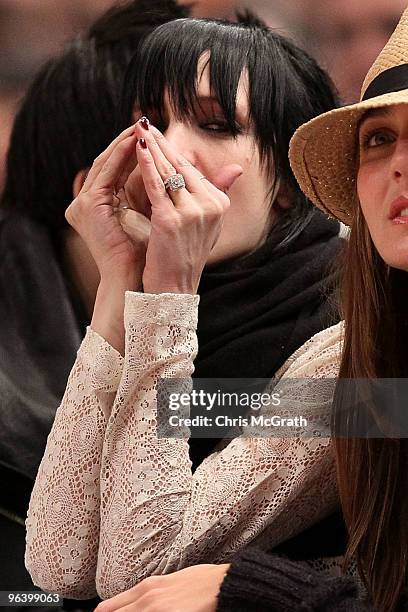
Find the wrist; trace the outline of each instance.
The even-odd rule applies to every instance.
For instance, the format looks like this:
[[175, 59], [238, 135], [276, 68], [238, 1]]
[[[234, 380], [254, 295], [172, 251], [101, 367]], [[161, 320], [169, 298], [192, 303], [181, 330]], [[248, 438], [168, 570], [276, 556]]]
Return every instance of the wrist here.
[[126, 291], [141, 291], [141, 276], [134, 270], [118, 270], [113, 274], [104, 274], [101, 278], [97, 293], [91, 324], [92, 329], [105, 339], [111, 346], [123, 354], [125, 342], [124, 315], [125, 295]]
[[156, 294], [167, 293], [197, 295], [198, 284], [191, 281], [173, 280], [168, 278], [152, 279], [147, 279], [143, 278], [143, 288], [145, 293]]

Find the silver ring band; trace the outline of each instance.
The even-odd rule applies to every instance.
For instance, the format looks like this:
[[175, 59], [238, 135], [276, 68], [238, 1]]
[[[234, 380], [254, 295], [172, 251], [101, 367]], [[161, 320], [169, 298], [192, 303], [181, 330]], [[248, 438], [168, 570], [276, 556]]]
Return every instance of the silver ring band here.
[[175, 191], [177, 191], [186, 187], [185, 179], [184, 178], [182, 174], [178, 173], [176, 173], [168, 178], [164, 181], [164, 185], [166, 190]]

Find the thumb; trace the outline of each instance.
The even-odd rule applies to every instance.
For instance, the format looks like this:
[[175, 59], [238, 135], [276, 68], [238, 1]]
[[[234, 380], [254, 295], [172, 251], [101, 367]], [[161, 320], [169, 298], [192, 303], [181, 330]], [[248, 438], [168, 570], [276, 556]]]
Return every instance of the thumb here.
[[243, 173], [242, 167], [236, 164], [230, 164], [222, 167], [217, 173], [211, 181], [217, 188], [225, 192], [227, 192], [231, 187], [238, 177], [239, 178]]

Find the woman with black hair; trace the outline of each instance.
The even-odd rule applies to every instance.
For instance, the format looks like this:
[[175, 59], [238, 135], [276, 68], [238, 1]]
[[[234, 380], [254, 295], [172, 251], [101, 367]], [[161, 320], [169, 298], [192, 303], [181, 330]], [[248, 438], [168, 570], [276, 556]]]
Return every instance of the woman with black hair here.
[[[331, 513], [337, 506], [333, 460], [329, 440], [271, 439], [252, 440], [242, 436], [209, 457], [192, 473], [187, 442], [183, 439], [159, 439], [156, 435], [156, 382], [161, 378], [190, 376], [197, 351], [196, 323], [198, 318], [198, 355], [195, 361], [199, 375], [271, 377], [298, 346], [333, 319], [324, 294], [333, 279], [328, 268], [340, 245], [337, 222], [328, 222], [300, 193], [287, 161], [289, 138], [301, 122], [336, 104], [328, 78], [309, 57], [291, 43], [254, 21], [234, 24], [204, 20], [179, 20], [156, 29], [137, 53], [133, 65], [142, 77], [125, 83], [132, 95], [124, 104], [127, 115], [135, 108], [146, 114], [161, 131], [145, 117], [126, 130], [96, 159], [80, 192], [67, 211], [67, 219], [86, 243], [101, 275], [91, 325], [80, 351], [53, 427], [35, 485], [29, 511], [26, 562], [35, 583], [46, 589], [81, 598], [99, 592], [104, 598], [119, 592], [149, 574], [165, 572], [202, 560], [222, 561], [250, 540], [263, 538], [271, 545], [278, 545]], [[145, 214], [152, 224], [148, 242], [131, 240], [121, 226], [122, 215]], [[279, 375], [306, 376], [315, 374], [316, 363], [298, 365], [296, 361], [288, 362]], [[327, 355], [320, 356], [321, 344], [310, 341], [323, 372]]]

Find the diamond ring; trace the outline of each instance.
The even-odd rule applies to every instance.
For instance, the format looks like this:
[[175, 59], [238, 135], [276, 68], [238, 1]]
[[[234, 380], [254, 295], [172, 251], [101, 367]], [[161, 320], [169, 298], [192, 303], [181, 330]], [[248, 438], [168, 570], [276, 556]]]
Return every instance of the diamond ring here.
[[179, 173], [178, 173], [171, 176], [164, 181], [164, 185], [166, 190], [175, 191], [182, 189], [186, 187], [186, 184], [183, 175]]

